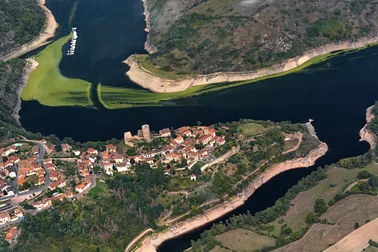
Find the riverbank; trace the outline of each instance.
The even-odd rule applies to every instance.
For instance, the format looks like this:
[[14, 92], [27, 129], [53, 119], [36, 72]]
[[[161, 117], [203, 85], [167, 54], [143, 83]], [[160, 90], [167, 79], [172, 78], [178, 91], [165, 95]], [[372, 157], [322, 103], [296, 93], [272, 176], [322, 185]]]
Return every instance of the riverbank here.
[[279, 174], [292, 169], [305, 168], [314, 165], [316, 160], [324, 155], [328, 151], [328, 147], [326, 143], [321, 143], [305, 157], [287, 161], [275, 165], [268, 169], [253, 180], [247, 189], [244, 197], [238, 196], [228, 201], [209, 210], [204, 214], [185, 221], [177, 223], [171, 228], [161, 233], [154, 234], [153, 236], [149, 236], [142, 241], [140, 247], [135, 251], [156, 251], [156, 248], [166, 241], [191, 231], [217, 219], [244, 204], [245, 201], [260, 187], [271, 179]]
[[0, 59], [2, 61], [6, 61], [20, 56], [36, 49], [40, 47], [49, 43], [47, 40], [55, 36], [55, 32], [58, 27], [59, 26], [54, 17], [52, 13], [45, 5], [45, 0], [37, 0], [38, 5], [42, 8], [45, 14], [47, 19], [46, 20], [45, 26], [42, 32], [35, 39], [28, 43], [15, 50], [4, 56]]
[[360, 141], [365, 141], [369, 143], [370, 147], [370, 149], [374, 149], [377, 143], [377, 138], [374, 133], [367, 129], [368, 124], [373, 120], [375, 116], [371, 112], [374, 106], [373, 104], [372, 106], [368, 107], [366, 111], [366, 123], [362, 129], [360, 131]]
[[30, 76], [27, 81], [28, 82], [22, 93], [21, 97], [23, 101], [36, 100], [43, 105], [50, 106], [83, 106], [88, 107], [93, 105], [93, 103], [90, 96], [91, 84], [85, 80], [68, 78], [62, 75], [59, 68], [59, 64], [62, 57], [62, 46], [70, 39], [72, 35], [68, 35], [63, 37], [46, 47], [43, 51], [39, 53], [35, 60], [39, 63], [38, 67], [30, 73]]
[[314, 63], [326, 59], [331, 53], [339, 51], [359, 49], [375, 43], [378, 41], [378, 36], [360, 39], [354, 42], [346, 41], [348, 42], [329, 44], [309, 51], [300, 56], [285, 61], [285, 62], [265, 68], [254, 71], [240, 72], [232, 72], [226, 73], [222, 72], [205, 75], [190, 76], [174, 79], [160, 77], [144, 67], [142, 65], [138, 60], [136, 55], [132, 55], [123, 62], [130, 66], [129, 70], [126, 74], [132, 81], [144, 88], [157, 93], [167, 93], [184, 91], [190, 87], [229, 82], [254, 81], [278, 76], [300, 70]]
[[27, 58], [29, 59], [26, 59], [26, 66], [25, 66], [23, 75], [22, 80], [22, 84], [17, 91], [18, 99], [16, 106], [12, 114], [15, 118], [18, 123], [20, 124], [20, 120], [19, 122], [20, 117], [19, 113], [21, 109], [21, 104], [22, 100], [21, 98], [23, 91], [26, 87], [28, 83], [29, 78], [32, 71], [33, 71], [37, 68], [38, 64], [39, 63], [35, 60], [31, 58]]

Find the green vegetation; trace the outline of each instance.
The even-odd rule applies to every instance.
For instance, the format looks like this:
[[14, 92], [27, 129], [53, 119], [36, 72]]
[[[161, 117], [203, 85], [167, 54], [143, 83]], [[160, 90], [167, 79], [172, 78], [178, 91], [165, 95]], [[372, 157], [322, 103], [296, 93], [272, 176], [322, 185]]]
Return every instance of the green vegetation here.
[[163, 191], [167, 183], [167, 179], [162, 170], [152, 169], [147, 165], [138, 166], [135, 174], [117, 175], [113, 178], [106, 179], [106, 183], [98, 182], [96, 187], [89, 193], [87, 197], [79, 201], [54, 202], [54, 209], [40, 213], [36, 216], [25, 215], [25, 220], [19, 225], [23, 230], [16, 248], [17, 251], [99, 251], [120, 251], [124, 249], [129, 241], [146, 227], [155, 227], [155, 222], [163, 211], [163, 207], [156, 201], [157, 196]]
[[17, 122], [15, 118], [12, 114], [15, 112], [18, 101], [18, 90], [22, 85], [22, 81], [23, 69], [25, 65], [25, 61], [19, 59], [15, 59], [7, 62], [0, 62], [0, 140], [11, 137], [13, 133], [21, 132], [20, 126]]
[[90, 90], [91, 84], [85, 81], [78, 79], [70, 79], [63, 76], [59, 70], [59, 63], [62, 56], [62, 46], [69, 40], [71, 36], [66, 36], [46, 47], [36, 58], [39, 64], [36, 70], [31, 73], [28, 84], [24, 90], [22, 96], [22, 100], [38, 100], [41, 104], [51, 106], [72, 106], [76, 105], [83, 106], [93, 105], [90, 99]]
[[148, 0], [150, 15], [151, 30], [149, 34], [149, 42], [158, 50], [142, 60], [142, 66], [161, 77], [174, 78], [195, 74], [204, 74], [218, 72], [240, 71], [253, 70], [272, 65], [302, 54], [307, 51], [330, 43], [348, 40], [354, 40], [374, 33], [374, 24], [377, 20], [373, 13], [377, 10], [372, 0], [365, 2], [324, 2], [310, 1], [305, 4], [298, 0], [279, 1], [273, 3], [266, 0], [248, 1], [229, 0], [220, 2], [216, 0], [178, 2], [173, 0]]
[[229, 231], [216, 236], [216, 240], [220, 242], [223, 246], [233, 251], [250, 251], [252, 247], [254, 251], [258, 251], [262, 249], [267, 247], [271, 247], [275, 245], [275, 239], [270, 237], [253, 232], [249, 230], [243, 229], [236, 229]]
[[369, 241], [369, 245], [374, 247], [377, 248], [378, 248], [378, 242], [375, 241], [370, 239]]
[[32, 0], [15, 0], [11, 1], [0, 1], [0, 8], [1, 12], [0, 19], [0, 36], [2, 39], [0, 46], [0, 58], [20, 46], [30, 41], [39, 34], [43, 27], [46, 19], [42, 9], [38, 6], [36, 1]]
[[[271, 78], [273, 78], [301, 71], [310, 66], [311, 65], [320, 63], [326, 60], [330, 57], [336, 56], [339, 53], [327, 54], [316, 57], [293, 69], [284, 72], [263, 77], [252, 80], [228, 83], [223, 83], [200, 86], [193, 86], [184, 91], [169, 93], [154, 93], [150, 91], [142, 89], [136, 89], [117, 87], [105, 86], [98, 84], [97, 91], [100, 102], [108, 109], [114, 109], [127, 108], [135, 106], [144, 106], [175, 105], [175, 99], [194, 96], [212, 92], [220, 91], [226, 89], [243, 85], [249, 84]], [[150, 68], [144, 68], [155, 73], [160, 77], [168, 77], [163, 71], [155, 72]], [[184, 76], [175, 76], [171, 73], [168, 78], [177, 79]], [[148, 67], [141, 61], [139, 61], [143, 67]], [[138, 55], [138, 61], [140, 58], [141, 55]]]
[[[304, 178], [289, 190], [284, 197], [276, 201], [274, 206], [252, 216], [249, 213], [232, 217], [224, 224], [222, 223], [214, 225], [212, 229], [204, 232], [201, 236], [201, 240], [192, 243], [195, 252], [205, 248], [210, 251], [214, 246], [227, 247], [227, 245], [215, 238], [222, 234], [226, 234], [233, 230], [241, 228], [262, 234], [277, 240], [273, 247], [280, 247], [286, 244], [299, 239], [306, 233], [310, 225], [315, 225], [303, 241], [296, 243], [295, 247], [290, 247], [294, 251], [300, 251], [306, 246], [307, 250], [312, 248], [323, 249], [327, 248], [329, 244], [334, 243], [343, 237], [347, 233], [352, 232], [356, 227], [356, 223], [362, 223], [378, 217], [376, 206], [377, 202], [375, 196], [365, 194], [375, 194], [366, 182], [361, 186], [357, 186], [357, 190], [353, 192], [344, 190], [346, 187], [361, 177], [366, 177], [370, 174], [374, 179], [378, 174], [378, 165], [369, 164], [364, 170], [339, 168], [337, 164], [321, 168]], [[328, 237], [319, 239], [325, 235], [331, 228], [336, 229]], [[316, 223], [329, 224], [325, 226], [316, 226]], [[227, 239], [236, 238], [231, 236]], [[337, 221], [338, 225], [334, 226]]]

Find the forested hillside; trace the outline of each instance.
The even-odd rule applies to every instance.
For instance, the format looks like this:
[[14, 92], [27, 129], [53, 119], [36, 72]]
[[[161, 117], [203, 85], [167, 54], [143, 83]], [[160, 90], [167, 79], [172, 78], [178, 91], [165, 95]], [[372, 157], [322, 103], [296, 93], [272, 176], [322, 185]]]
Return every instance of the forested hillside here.
[[[35, 0], [0, 0], [0, 57], [6, 54], [20, 46], [30, 41], [42, 31], [45, 21], [45, 15]], [[17, 105], [18, 95], [18, 90], [22, 84], [23, 72], [26, 62], [22, 59], [15, 59], [7, 62], [0, 62], [0, 141], [7, 137], [14, 135], [22, 129], [15, 119], [13, 114]]]
[[378, 20], [377, 11], [377, 2], [372, 0], [360, 1], [354, 1], [286, 0], [282, 1], [274, 0], [227, 0], [223, 1], [215, 0], [147, 0], [150, 25], [149, 42], [159, 51], [149, 56], [147, 60], [159, 69], [183, 74], [196, 73], [211, 73], [219, 71], [240, 71], [251, 70], [272, 65], [281, 62], [285, 59], [294, 57], [308, 50], [333, 42], [352, 40], [366, 36], [375, 35], [377, 30], [376, 24]]
[[15, 118], [12, 114], [14, 111], [17, 104], [18, 96], [18, 89], [22, 84], [23, 70], [25, 65], [25, 61], [21, 59], [16, 59], [6, 62], [0, 62], [0, 140], [12, 132], [16, 131], [20, 128], [19, 124], [16, 122]]
[[1, 36], [0, 45], [0, 57], [8, 53], [12, 50], [30, 41], [39, 34], [43, 27], [45, 22], [45, 16], [42, 9], [37, 4], [36, 0], [14, 0], [10, 1], [6, 0], [0, 0], [0, 38]]

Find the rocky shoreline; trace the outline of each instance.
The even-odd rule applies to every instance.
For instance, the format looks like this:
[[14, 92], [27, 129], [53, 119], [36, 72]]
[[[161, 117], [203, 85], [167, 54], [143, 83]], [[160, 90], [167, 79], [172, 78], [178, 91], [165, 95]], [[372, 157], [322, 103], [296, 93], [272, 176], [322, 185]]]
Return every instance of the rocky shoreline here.
[[362, 38], [357, 41], [350, 41], [325, 45], [307, 52], [302, 55], [285, 61], [285, 62], [265, 68], [253, 71], [241, 72], [221, 72], [205, 75], [200, 75], [193, 77], [188, 77], [175, 80], [162, 78], [155, 75], [146, 69], [143, 68], [136, 60], [135, 55], [132, 55], [123, 62], [130, 66], [129, 70], [126, 74], [132, 81], [144, 88], [157, 93], [167, 93], [183, 91], [193, 86], [206, 85], [227, 82], [234, 82], [252, 80], [277, 74], [292, 70], [302, 65], [312, 59], [319, 56], [338, 51], [357, 49], [378, 42], [378, 36], [372, 36], [374, 37]]
[[148, 236], [143, 240], [140, 247], [135, 251], [144, 252], [156, 251], [157, 247], [161, 245], [164, 242], [191, 231], [223, 216], [229, 212], [240, 206], [260, 187], [274, 177], [286, 171], [299, 168], [306, 168], [315, 164], [315, 161], [324, 155], [328, 151], [328, 147], [326, 143], [321, 142], [318, 147], [313, 150], [305, 157], [279, 163], [268, 169], [253, 180], [247, 189], [246, 197], [236, 197], [233, 199], [222, 204], [218, 205], [211, 209], [206, 211], [206, 214], [198, 216], [180, 223], [177, 223], [175, 228], [167, 230], [163, 232]]
[[19, 112], [21, 109], [21, 104], [22, 100], [21, 99], [22, 93], [26, 86], [31, 73], [33, 71], [37, 68], [38, 64], [39, 63], [35, 60], [31, 58], [26, 59], [26, 63], [27, 62], [25, 66], [24, 71], [22, 78], [22, 84], [17, 91], [18, 99], [16, 106], [12, 114], [15, 118], [18, 123], [20, 124], [19, 120], [20, 116], [19, 117]]
[[150, 15], [149, 8], [147, 0], [141, 0], [143, 4], [144, 9], [145, 23], [146, 23], [145, 32], [147, 33], [147, 37], [146, 41], [144, 45], [145, 50], [150, 54], [157, 52], [157, 50], [152, 44], [150, 41], [150, 38], [149, 33], [151, 29], [150, 20], [149, 21]]
[[366, 123], [359, 133], [360, 135], [360, 141], [365, 141], [369, 143], [370, 147], [370, 149], [374, 149], [376, 146], [377, 142], [377, 138], [374, 133], [367, 129], [367, 125], [375, 118], [375, 115], [371, 113], [372, 110], [374, 106], [373, 104], [372, 106], [368, 107], [366, 111]]

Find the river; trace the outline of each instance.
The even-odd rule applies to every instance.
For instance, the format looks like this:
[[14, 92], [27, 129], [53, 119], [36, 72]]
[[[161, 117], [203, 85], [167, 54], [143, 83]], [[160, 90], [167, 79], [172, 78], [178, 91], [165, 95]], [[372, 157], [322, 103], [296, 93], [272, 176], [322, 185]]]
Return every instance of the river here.
[[[246, 118], [278, 121], [289, 120], [293, 122], [305, 122], [310, 118], [314, 119], [314, 125], [320, 139], [329, 145], [329, 153], [319, 160], [314, 167], [289, 171], [277, 176], [259, 189], [248, 199], [245, 205], [235, 210], [232, 214], [250, 212], [254, 213], [270, 206], [301, 178], [319, 166], [333, 163], [344, 157], [359, 155], [368, 150], [368, 144], [359, 142], [359, 131], [365, 122], [365, 109], [378, 99], [378, 90], [376, 69], [378, 68], [378, 46], [363, 50], [337, 56], [319, 64], [312, 66], [301, 72], [196, 97], [176, 100], [172, 104], [164, 106], [109, 110], [103, 108], [91, 109], [76, 107], [45, 107], [36, 102], [23, 102], [20, 114], [22, 125], [30, 131], [56, 135], [60, 137], [69, 136], [78, 141], [101, 140], [123, 137], [123, 132], [130, 130], [134, 132], [147, 122], [153, 130], [158, 130], [165, 127], [188, 125], [193, 125], [200, 120], [204, 126], [217, 122], [224, 122]], [[71, 16], [71, 25], [78, 27], [79, 40], [76, 54], [72, 57], [63, 57], [60, 67], [63, 74], [69, 77], [82, 78], [93, 83], [100, 82], [108, 85], [138, 87], [127, 79], [124, 74], [128, 67], [120, 62], [133, 52], [144, 52], [143, 45], [145, 39], [143, 10], [141, 0], [128, 0], [96, 1], [48, 0], [47, 5], [52, 11], [61, 27], [56, 37], [65, 35], [70, 31], [69, 17]], [[201, 232], [212, 224], [167, 242], [160, 247], [158, 251], [181, 251], [189, 247], [191, 239], [198, 239]], [[73, 8], [77, 4], [75, 15], [71, 15]]]

